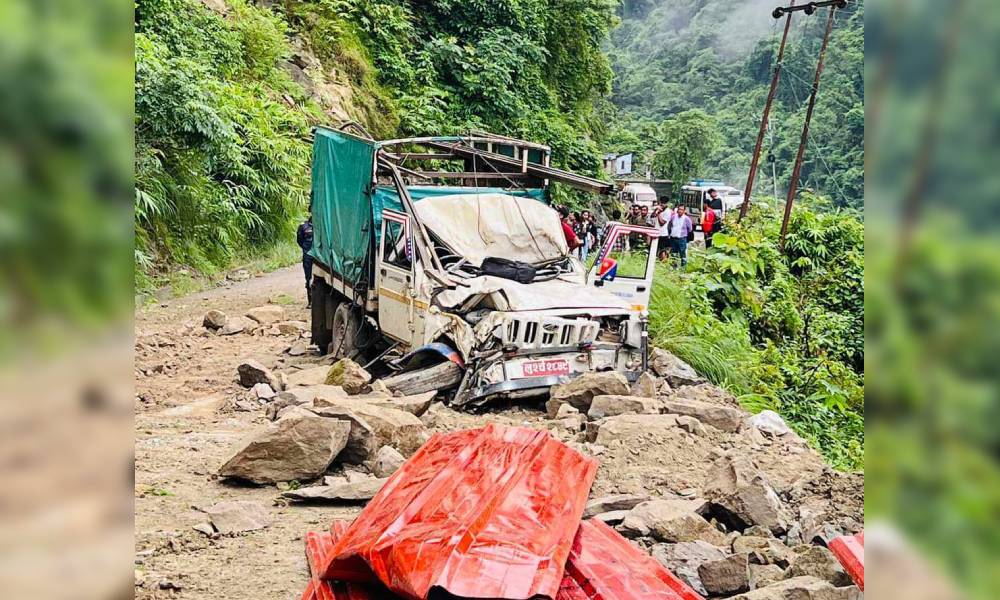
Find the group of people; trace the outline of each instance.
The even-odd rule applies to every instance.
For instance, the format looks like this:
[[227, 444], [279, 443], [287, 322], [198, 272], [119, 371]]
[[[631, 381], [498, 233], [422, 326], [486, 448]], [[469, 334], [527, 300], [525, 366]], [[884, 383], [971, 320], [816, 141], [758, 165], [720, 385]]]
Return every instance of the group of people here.
[[[684, 205], [678, 204], [671, 207], [667, 198], [661, 198], [651, 211], [646, 205], [632, 204], [624, 220], [626, 224], [650, 227], [658, 231], [658, 258], [666, 262], [672, 258], [683, 267], [687, 265], [687, 244], [694, 239], [695, 226]], [[591, 211], [572, 212], [566, 207], [560, 207], [559, 211], [566, 240], [573, 254], [585, 262], [589, 252], [602, 242], [602, 234]], [[713, 235], [718, 231], [722, 223], [722, 203], [716, 190], [710, 189], [701, 214], [700, 223], [704, 236], [706, 249], [711, 247]], [[638, 234], [632, 234], [623, 240], [624, 250], [643, 248], [647, 238]], [[615, 210], [611, 216], [612, 220], [619, 220], [620, 215]]]
[[572, 254], [581, 260], [585, 262], [591, 250], [597, 247], [601, 239], [601, 233], [594, 216], [590, 211], [571, 212], [567, 207], [560, 207], [559, 211], [566, 240]]

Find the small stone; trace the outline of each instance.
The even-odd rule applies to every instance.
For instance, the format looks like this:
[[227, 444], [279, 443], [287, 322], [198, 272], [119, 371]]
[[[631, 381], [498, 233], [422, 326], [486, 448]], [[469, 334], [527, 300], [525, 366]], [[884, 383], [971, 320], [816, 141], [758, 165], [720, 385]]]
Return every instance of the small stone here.
[[580, 411], [571, 405], [569, 404], [563, 404], [559, 406], [554, 418], [560, 420], [570, 416], [580, 414]]
[[750, 590], [749, 581], [747, 554], [735, 554], [725, 559], [704, 563], [698, 567], [698, 574], [701, 581], [709, 595], [718, 595], [727, 596]]
[[250, 391], [257, 398], [263, 400], [269, 400], [275, 397], [276, 394], [269, 384], [264, 382], [255, 384]]
[[213, 537], [217, 533], [211, 524], [207, 522], [202, 522], [191, 527], [196, 531], [197, 531], [209, 537]]
[[776, 437], [783, 436], [793, 432], [778, 413], [770, 410], [764, 410], [748, 419], [748, 424], [754, 427], [763, 433]]
[[289, 387], [323, 385], [326, 378], [330, 367], [320, 366], [306, 369], [302, 369], [286, 373]]
[[731, 597], [734, 600], [858, 600], [864, 596], [855, 585], [838, 588], [823, 580], [808, 576], [803, 576], [781, 581], [755, 590]]
[[657, 398], [657, 393], [658, 383], [652, 372], [646, 371], [641, 373], [636, 382], [632, 384], [630, 394], [633, 396], [648, 398]]
[[340, 386], [349, 394], [353, 395], [362, 393], [367, 390], [367, 385], [371, 379], [371, 375], [366, 371], [356, 362], [347, 358], [342, 358], [330, 367], [324, 382], [327, 385], [333, 385]]
[[217, 503], [205, 511], [209, 516], [212, 524], [219, 533], [223, 535], [263, 529], [271, 524], [272, 520], [265, 507], [254, 502], [242, 500], [231, 500]]
[[375, 457], [372, 467], [372, 472], [377, 478], [387, 477], [392, 474], [402, 466], [406, 459], [396, 450], [390, 446], [387, 445], [380, 448]]
[[806, 546], [803, 552], [796, 554], [786, 574], [786, 578], [808, 575], [827, 581], [837, 587], [851, 586], [852, 581], [837, 559], [828, 549], [821, 546]]
[[226, 324], [228, 316], [224, 312], [212, 309], [206, 313], [203, 318], [203, 326], [208, 329], [217, 330], [223, 328]]
[[290, 356], [301, 356], [307, 353], [309, 349], [309, 342], [305, 340], [298, 340], [289, 347], [287, 351]]
[[780, 566], [772, 564], [748, 564], [749, 578], [749, 584], [750, 590], [754, 590], [765, 587], [782, 580], [785, 578], [785, 572]]
[[278, 381], [273, 372], [258, 361], [252, 359], [244, 362], [238, 366], [237, 370], [240, 384], [244, 387], [251, 388], [257, 384], [262, 383], [268, 384], [273, 389], [279, 387]]
[[666, 568], [684, 581], [703, 597], [708, 595], [698, 575], [698, 568], [701, 564], [724, 559], [727, 555], [722, 549], [700, 540], [671, 544], [656, 544], [652, 549], [652, 557]]
[[658, 499], [641, 503], [632, 509], [619, 528], [623, 534], [637, 536], [651, 536], [660, 541], [669, 542], [683, 542], [702, 540], [717, 545], [725, 544], [725, 536], [702, 517], [696, 511], [705, 505], [701, 500], [682, 500]]
[[676, 387], [695, 384], [705, 381], [689, 365], [668, 351], [655, 347], [651, 353], [650, 364], [653, 370], [657, 375], [666, 379], [672, 387]]
[[779, 535], [785, 532], [791, 519], [784, 505], [764, 475], [748, 457], [726, 457], [718, 460], [709, 473], [704, 490], [709, 499], [726, 509], [730, 518], [734, 521], [731, 528], [743, 530], [752, 525], [759, 525], [768, 529], [774, 534]]
[[309, 330], [308, 324], [302, 321], [287, 321], [283, 322], [277, 323], [276, 327], [280, 335], [300, 335]]
[[287, 491], [282, 493], [282, 497], [302, 501], [319, 501], [350, 502], [367, 501], [375, 496], [387, 480], [388, 479], [368, 479], [361, 481], [333, 486], [316, 486]]
[[631, 511], [625, 510], [616, 510], [614, 511], [608, 511], [594, 515], [592, 518], [606, 523], [610, 525], [616, 524], [622, 522], [629, 513]]
[[583, 518], [586, 519], [596, 516], [597, 514], [604, 513], [611, 511], [630, 510], [643, 502], [651, 500], [649, 496], [645, 495], [627, 494], [619, 494], [615, 495], [604, 496], [590, 500], [586, 503]]

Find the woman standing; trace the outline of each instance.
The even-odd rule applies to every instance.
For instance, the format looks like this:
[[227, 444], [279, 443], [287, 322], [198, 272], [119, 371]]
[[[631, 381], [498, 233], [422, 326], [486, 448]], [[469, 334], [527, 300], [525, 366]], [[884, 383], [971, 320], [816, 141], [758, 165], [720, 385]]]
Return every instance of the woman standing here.
[[715, 231], [716, 218], [715, 211], [707, 205], [704, 205], [702, 211], [702, 216], [701, 223], [704, 236], [706, 250], [712, 246], [712, 237]]

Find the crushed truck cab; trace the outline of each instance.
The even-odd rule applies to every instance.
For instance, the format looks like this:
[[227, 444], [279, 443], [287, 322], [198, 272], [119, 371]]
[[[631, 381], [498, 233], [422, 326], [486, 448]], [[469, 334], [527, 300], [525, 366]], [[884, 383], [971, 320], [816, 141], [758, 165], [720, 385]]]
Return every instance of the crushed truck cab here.
[[[590, 371], [619, 371], [634, 381], [645, 366], [645, 321], [656, 250], [656, 230], [610, 222], [594, 267], [590, 270], [569, 252], [558, 215], [546, 202], [546, 187], [551, 180], [600, 193], [610, 192], [610, 184], [550, 168], [548, 147], [488, 134], [378, 142], [345, 132], [321, 128], [316, 131], [313, 168], [313, 339], [322, 351], [341, 356], [382, 356], [399, 374], [385, 380], [407, 394], [432, 389], [452, 389], [451, 404], [479, 406], [497, 397], [517, 398], [545, 395], [551, 386]], [[623, 254], [624, 236], [641, 237], [641, 251]]]

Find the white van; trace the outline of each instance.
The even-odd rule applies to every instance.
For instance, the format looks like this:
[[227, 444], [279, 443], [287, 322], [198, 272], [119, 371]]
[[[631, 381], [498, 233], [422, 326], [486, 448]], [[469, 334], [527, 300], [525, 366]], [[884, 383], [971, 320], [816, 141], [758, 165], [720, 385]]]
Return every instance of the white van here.
[[620, 194], [621, 201], [628, 207], [634, 204], [640, 206], [644, 206], [651, 209], [657, 200], [657, 195], [654, 189], [650, 185], [642, 183], [627, 183]]

